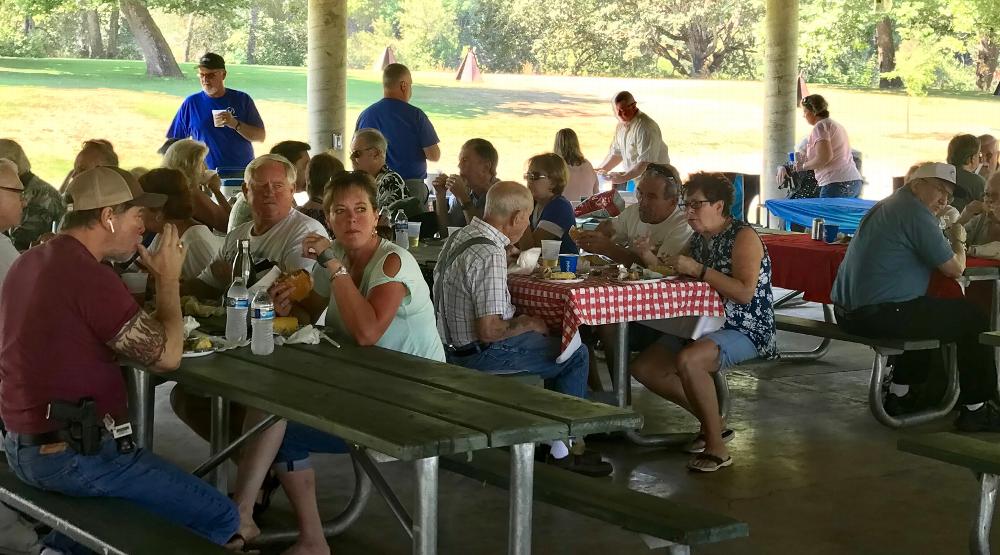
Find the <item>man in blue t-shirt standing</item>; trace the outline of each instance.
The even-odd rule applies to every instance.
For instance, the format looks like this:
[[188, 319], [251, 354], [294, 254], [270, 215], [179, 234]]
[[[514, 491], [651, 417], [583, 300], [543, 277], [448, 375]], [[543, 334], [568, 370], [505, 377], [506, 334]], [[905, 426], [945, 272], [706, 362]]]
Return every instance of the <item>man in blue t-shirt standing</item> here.
[[205, 163], [211, 169], [232, 169], [232, 173], [242, 176], [243, 169], [254, 157], [252, 142], [262, 142], [265, 138], [264, 124], [251, 97], [242, 91], [226, 88], [224, 82], [227, 74], [224, 59], [217, 54], [209, 52], [200, 57], [198, 68], [199, 79], [203, 90], [186, 98], [178, 110], [167, 133], [168, 141], [191, 138], [205, 143], [210, 149]]
[[427, 161], [437, 162], [440, 158], [439, 139], [433, 126], [424, 112], [409, 103], [412, 93], [413, 80], [409, 70], [402, 64], [392, 63], [383, 70], [383, 99], [366, 108], [359, 116], [355, 130], [366, 128], [378, 129], [388, 141], [387, 166], [405, 180], [409, 195], [418, 199], [422, 205], [426, 204], [429, 192], [424, 182], [427, 175]]

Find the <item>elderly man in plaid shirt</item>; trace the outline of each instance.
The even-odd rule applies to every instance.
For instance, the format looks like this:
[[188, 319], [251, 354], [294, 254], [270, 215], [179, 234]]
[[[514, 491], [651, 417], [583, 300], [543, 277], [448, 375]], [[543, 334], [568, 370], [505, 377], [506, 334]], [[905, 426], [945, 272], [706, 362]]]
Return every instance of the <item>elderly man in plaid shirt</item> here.
[[[448, 239], [443, 248], [434, 272], [434, 300], [439, 332], [446, 346], [446, 357], [450, 363], [495, 374], [532, 373], [542, 377], [551, 389], [569, 395], [585, 398], [589, 358], [586, 348], [581, 346], [563, 362], [556, 362], [559, 351], [559, 340], [547, 336], [549, 330], [542, 320], [526, 315], [515, 316], [507, 285], [507, 263], [506, 246], [519, 239], [527, 227], [534, 202], [527, 188], [516, 182], [501, 182], [493, 186], [487, 194], [483, 220], [475, 217], [470, 224]], [[573, 456], [565, 442], [559, 441], [552, 444], [546, 461], [572, 471], [594, 476], [605, 476], [612, 471], [611, 465], [601, 460], [599, 454], [586, 452]]]

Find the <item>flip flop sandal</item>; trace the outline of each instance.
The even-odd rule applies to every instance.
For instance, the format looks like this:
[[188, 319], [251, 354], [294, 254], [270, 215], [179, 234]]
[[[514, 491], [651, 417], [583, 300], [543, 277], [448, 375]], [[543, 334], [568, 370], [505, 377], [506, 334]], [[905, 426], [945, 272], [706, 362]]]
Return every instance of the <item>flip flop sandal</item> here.
[[[725, 459], [708, 453], [699, 453], [690, 461], [687, 466], [690, 471], [701, 472], [705, 473], [714, 472], [724, 467], [732, 465], [732, 457], [730, 456]], [[713, 463], [713, 466], [698, 466], [696, 463], [701, 461], [707, 461]]]
[[[702, 453], [705, 448], [704, 434], [698, 434], [695, 439], [683, 448], [684, 452], [692, 454]], [[730, 442], [735, 436], [735, 431], [727, 428], [723, 430], [721, 436], [724, 443]]]
[[229, 550], [238, 553], [245, 553], [259, 555], [261, 551], [247, 548], [247, 541], [244, 536], [236, 532], [225, 545], [224, 547]]

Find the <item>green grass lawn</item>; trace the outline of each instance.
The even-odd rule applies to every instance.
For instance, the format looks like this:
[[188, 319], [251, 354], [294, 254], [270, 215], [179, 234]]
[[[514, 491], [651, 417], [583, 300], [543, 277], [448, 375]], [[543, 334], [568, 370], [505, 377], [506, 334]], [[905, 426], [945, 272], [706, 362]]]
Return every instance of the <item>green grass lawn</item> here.
[[[483, 137], [493, 141], [500, 153], [500, 177], [518, 179], [528, 156], [550, 150], [557, 129], [572, 126], [580, 136], [586, 154], [595, 164], [604, 157], [615, 125], [608, 100], [620, 89], [632, 90], [643, 109], [658, 121], [670, 148], [672, 160], [682, 173], [705, 169], [759, 173], [761, 164], [763, 85], [758, 82], [617, 79], [546, 76], [486, 75], [483, 84], [459, 84], [450, 73], [417, 73], [413, 103], [427, 111], [442, 140], [443, 159], [438, 168], [453, 172], [459, 147], [469, 137]], [[82, 140], [99, 136], [113, 141], [125, 167], [158, 165], [157, 149], [182, 98], [199, 90], [193, 64], [182, 65], [188, 79], [149, 79], [142, 62], [93, 60], [0, 58], [1, 134], [21, 142], [38, 174], [53, 183], [62, 181]], [[888, 193], [891, 175], [900, 175], [915, 161], [945, 158], [947, 141], [957, 132], [1000, 134], [1000, 98], [986, 95], [944, 93], [914, 100], [898, 93], [812, 86], [811, 92], [823, 94], [830, 102], [832, 116], [847, 127], [853, 146], [865, 153], [865, 174], [871, 184], [864, 195], [876, 199]], [[307, 139], [305, 68], [232, 65], [226, 85], [250, 93], [256, 101], [269, 133], [267, 142], [256, 147], [259, 154], [281, 139]], [[348, 74], [348, 127], [352, 127], [359, 111], [382, 96], [378, 74], [354, 70]], [[810, 129], [800, 120], [797, 136], [804, 137]]]

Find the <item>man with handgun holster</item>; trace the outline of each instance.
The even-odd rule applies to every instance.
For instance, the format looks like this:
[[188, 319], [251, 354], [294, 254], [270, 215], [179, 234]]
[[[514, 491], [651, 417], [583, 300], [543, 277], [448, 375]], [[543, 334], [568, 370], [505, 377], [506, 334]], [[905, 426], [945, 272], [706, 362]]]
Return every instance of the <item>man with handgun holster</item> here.
[[[144, 193], [133, 175], [117, 168], [99, 167], [76, 175], [67, 188], [69, 207], [57, 237], [22, 254], [11, 267], [3, 284], [3, 301], [0, 305], [0, 415], [8, 430], [2, 443], [11, 469], [25, 484], [73, 496], [122, 498], [185, 527], [221, 545], [231, 539], [239, 526], [239, 516], [233, 503], [207, 483], [170, 464], [148, 450], [136, 447], [128, 422], [128, 399], [120, 360], [134, 361], [152, 373], [169, 372], [179, 366], [183, 349], [183, 328], [179, 297], [180, 274], [185, 252], [175, 227], [167, 223], [160, 237], [160, 249], [152, 255], [141, 246], [144, 209], [164, 205], [166, 196]], [[156, 283], [155, 317], [138, 306], [119, 276], [101, 261], [127, 260], [137, 253]], [[61, 552], [77, 552], [77, 543], [55, 532], [42, 540], [46, 546]]]

